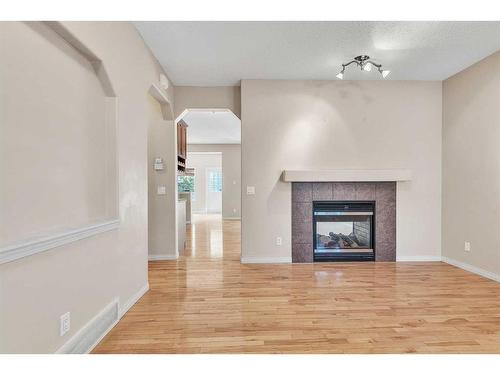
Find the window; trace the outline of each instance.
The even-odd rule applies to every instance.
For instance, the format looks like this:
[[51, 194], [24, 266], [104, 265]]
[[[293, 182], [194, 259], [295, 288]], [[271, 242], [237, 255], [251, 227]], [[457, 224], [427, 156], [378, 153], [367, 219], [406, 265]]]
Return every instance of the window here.
[[195, 176], [179, 175], [178, 178], [178, 191], [181, 192], [191, 192], [191, 200], [195, 200]]
[[213, 170], [209, 172], [208, 179], [208, 188], [209, 192], [222, 192], [222, 174], [221, 170]]

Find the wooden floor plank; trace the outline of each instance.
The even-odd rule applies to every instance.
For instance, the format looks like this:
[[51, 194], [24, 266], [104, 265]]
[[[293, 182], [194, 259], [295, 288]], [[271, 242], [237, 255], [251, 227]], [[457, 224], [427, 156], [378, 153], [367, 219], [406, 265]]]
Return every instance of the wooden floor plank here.
[[188, 227], [186, 251], [177, 261], [149, 262], [150, 291], [132, 308], [92, 352], [97, 353], [500, 353], [500, 284], [440, 262], [394, 263], [343, 263], [250, 265], [240, 263], [240, 221], [222, 221], [218, 215], [195, 216], [193, 223]]

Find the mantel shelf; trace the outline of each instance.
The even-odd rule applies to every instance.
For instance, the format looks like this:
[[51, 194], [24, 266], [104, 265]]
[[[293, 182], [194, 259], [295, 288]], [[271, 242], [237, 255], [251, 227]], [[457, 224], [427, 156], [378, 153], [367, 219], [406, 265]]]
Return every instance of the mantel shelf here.
[[338, 169], [334, 170], [284, 170], [282, 173], [282, 181], [287, 182], [366, 182], [399, 181], [410, 181], [412, 176], [411, 170], [405, 169], [380, 169], [358, 170], [341, 170]]

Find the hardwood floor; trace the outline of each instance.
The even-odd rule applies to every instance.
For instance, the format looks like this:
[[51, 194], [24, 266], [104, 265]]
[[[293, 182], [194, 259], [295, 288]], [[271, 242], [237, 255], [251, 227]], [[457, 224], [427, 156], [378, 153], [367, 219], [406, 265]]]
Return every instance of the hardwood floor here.
[[123, 318], [95, 349], [95, 353], [369, 353], [500, 353], [500, 284], [440, 262], [416, 263], [356, 263], [253, 265], [240, 264], [240, 221], [221, 221], [218, 216], [196, 216], [188, 231], [187, 251], [176, 261], [149, 262], [150, 290]]

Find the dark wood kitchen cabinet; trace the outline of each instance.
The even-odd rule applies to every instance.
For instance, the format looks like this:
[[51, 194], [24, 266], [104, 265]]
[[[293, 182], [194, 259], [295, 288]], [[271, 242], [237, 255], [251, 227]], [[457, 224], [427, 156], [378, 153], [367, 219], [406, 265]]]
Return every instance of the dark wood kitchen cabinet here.
[[177, 124], [177, 167], [178, 171], [184, 173], [186, 168], [187, 154], [187, 124], [181, 119]]

